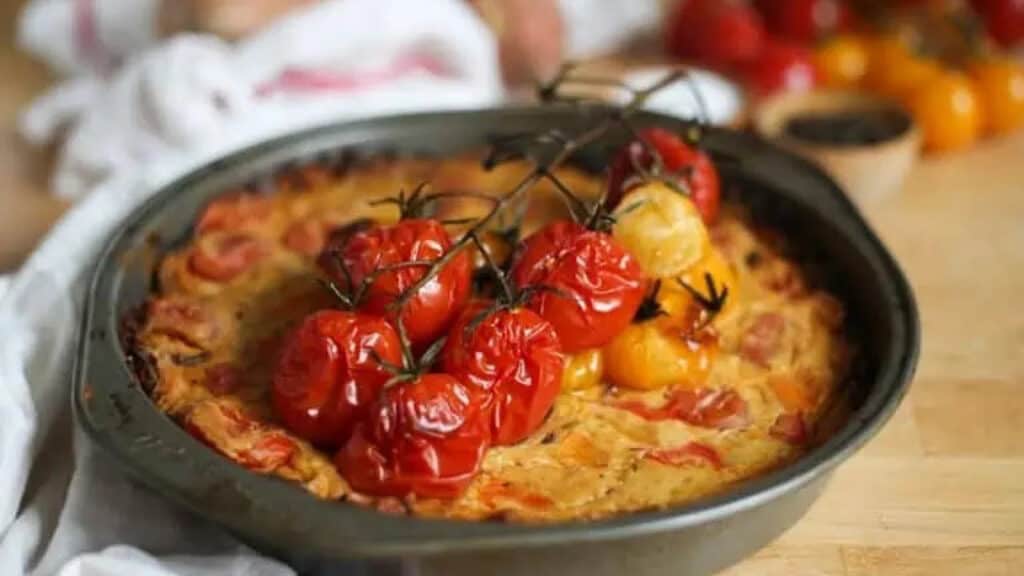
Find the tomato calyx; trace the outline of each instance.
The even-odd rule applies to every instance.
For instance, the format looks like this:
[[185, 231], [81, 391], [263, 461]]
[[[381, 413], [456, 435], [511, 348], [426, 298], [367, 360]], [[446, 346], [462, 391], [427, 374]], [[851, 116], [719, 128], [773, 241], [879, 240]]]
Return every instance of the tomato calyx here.
[[664, 308], [658, 301], [658, 295], [660, 291], [662, 283], [662, 279], [656, 279], [652, 284], [651, 288], [645, 296], [636, 312], [632, 321], [634, 323], [640, 323], [663, 316], [667, 316], [668, 312]]
[[697, 304], [701, 307], [701, 313], [694, 328], [694, 332], [698, 332], [709, 325], [724, 309], [729, 293], [729, 287], [723, 284], [719, 289], [713, 276], [705, 271], [704, 277], [707, 293], [703, 293], [680, 278], [676, 278], [677, 284], [689, 293]]

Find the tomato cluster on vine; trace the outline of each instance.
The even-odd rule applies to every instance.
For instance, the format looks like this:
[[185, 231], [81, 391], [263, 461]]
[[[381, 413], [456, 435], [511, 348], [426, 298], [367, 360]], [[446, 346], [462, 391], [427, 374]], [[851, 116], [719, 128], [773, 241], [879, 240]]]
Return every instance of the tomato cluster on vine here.
[[[455, 238], [440, 220], [422, 214], [430, 199], [422, 189], [398, 200], [402, 218], [393, 224], [359, 222], [334, 231], [317, 260], [325, 282], [339, 298], [340, 308], [319, 311], [305, 318], [285, 341], [273, 378], [272, 401], [278, 419], [289, 431], [334, 454], [335, 465], [354, 490], [378, 496], [454, 497], [474, 478], [489, 447], [520, 443], [543, 425], [561, 389], [567, 355], [602, 348], [628, 329], [649, 292], [653, 281], [636, 256], [607, 229], [609, 220], [631, 190], [653, 177], [669, 181], [692, 199], [697, 220], [712, 221], [718, 213], [718, 177], [706, 154], [670, 132], [651, 129], [626, 146], [612, 164], [608, 191], [585, 222], [556, 219], [508, 249], [508, 258], [496, 263], [480, 238], [489, 232], [486, 217]], [[498, 287], [486, 294], [474, 292], [474, 275], [482, 264]]]

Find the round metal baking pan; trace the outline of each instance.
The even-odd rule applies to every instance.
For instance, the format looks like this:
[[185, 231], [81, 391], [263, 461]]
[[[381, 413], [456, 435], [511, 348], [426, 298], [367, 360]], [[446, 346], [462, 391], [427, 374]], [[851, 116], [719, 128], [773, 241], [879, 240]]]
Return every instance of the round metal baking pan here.
[[[457, 562], [479, 553], [497, 559], [512, 550], [519, 559], [526, 549], [546, 562], [569, 562], [579, 554], [563, 554], [560, 547], [572, 546], [594, 558], [640, 551], [645, 545], [671, 552], [676, 573], [699, 574], [716, 570], [754, 552], [797, 520], [819, 493], [830, 471], [874, 435], [896, 408], [911, 381], [919, 346], [918, 316], [912, 293], [899, 267], [839, 188], [814, 166], [755, 137], [726, 129], [709, 129], [704, 141], [718, 162], [731, 198], [748, 205], [756, 220], [777, 228], [816, 266], [820, 266], [847, 307], [850, 326], [859, 345], [856, 375], [843, 385], [853, 408], [844, 426], [796, 462], [694, 504], [594, 521], [539, 525], [431, 520], [388, 515], [351, 505], [320, 501], [288, 482], [248, 472], [200, 444], [154, 407], [131, 369], [122, 341], [122, 319], [144, 301], [161, 254], [187, 236], [200, 208], [218, 194], [296, 163], [324, 161], [343, 153], [445, 157], [485, 146], [497, 136], [551, 128], [572, 132], [590, 125], [602, 111], [561, 105], [387, 117], [327, 126], [263, 143], [208, 164], [167, 186], [134, 212], [112, 236], [98, 262], [88, 298], [73, 384], [72, 399], [77, 419], [93, 439], [120, 461], [125, 471], [167, 497], [220, 524], [247, 541], [304, 569], [331, 568], [353, 558], [402, 558], [443, 555], [442, 562]], [[628, 137], [623, 131], [581, 151], [576, 162], [600, 170], [612, 149]], [[681, 120], [649, 113], [637, 115], [637, 124], [686, 129]]]

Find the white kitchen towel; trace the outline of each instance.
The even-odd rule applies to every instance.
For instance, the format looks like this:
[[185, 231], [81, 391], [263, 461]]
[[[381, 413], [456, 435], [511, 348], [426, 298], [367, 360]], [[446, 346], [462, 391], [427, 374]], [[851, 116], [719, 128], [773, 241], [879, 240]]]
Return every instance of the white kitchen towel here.
[[0, 575], [57, 574], [68, 576], [202, 574], [288, 575], [293, 571], [280, 563], [260, 557], [214, 527], [191, 516], [131, 482], [72, 425], [69, 407], [69, 374], [85, 289], [98, 249], [115, 225], [159, 186], [195, 166], [251, 142], [331, 120], [421, 109], [491, 106], [502, 97], [493, 37], [462, 0], [344, 0], [322, 3], [281, 20], [261, 33], [235, 45], [204, 36], [182, 36], [128, 59], [114, 75], [83, 74], [44, 99], [25, 116], [26, 132], [44, 141], [64, 119], [78, 116], [57, 174], [56, 189], [67, 197], [90, 193], [75, 205], [14, 277], [0, 300], [0, 329], [5, 337], [0, 352]]
[[[211, 36], [180, 35], [157, 49], [134, 54], [123, 49], [114, 53], [108, 38], [116, 35], [108, 30], [133, 30], [145, 24], [128, 18], [137, 12], [142, 19], [147, 11], [120, 13], [104, 7], [114, 2], [134, 5], [141, 0], [48, 0], [42, 6], [60, 5], [76, 14], [70, 34], [92, 38], [71, 43], [88, 46], [101, 62], [128, 59], [112, 78], [104, 65], [92, 65], [33, 106], [22, 118], [22, 133], [38, 143], [50, 139], [67, 120], [75, 122], [63, 147], [53, 183], [58, 195], [78, 198], [109, 178], [148, 168], [172, 153], [208, 156], [246, 142], [340, 118], [410, 110], [481, 106], [497, 101], [503, 93], [491, 34], [467, 4], [458, 0], [344, 0], [319, 3], [294, 12], [251, 37], [234, 44]], [[21, 43], [58, 65], [73, 66], [53, 28], [55, 15], [38, 9], [27, 11], [22, 21]], [[145, 44], [140, 38], [125, 45], [134, 46]]]
[[[384, 111], [476, 105], [495, 100], [501, 90], [488, 32], [472, 14], [464, 0], [390, 1], [329, 1], [296, 12], [237, 45], [211, 36], [179, 36], [157, 51], [144, 50], [158, 41], [157, 23], [161, 0], [33, 0], [24, 12], [19, 25], [19, 44], [73, 77], [36, 102], [21, 118], [21, 132], [34, 143], [48, 142], [70, 125], [70, 134], [62, 148], [53, 180], [53, 190], [62, 197], [78, 198], [119, 172], [133, 172], [174, 152], [207, 153], [325, 120]], [[565, 53], [575, 60], [606, 53], [658, 27], [664, 0], [558, 0], [566, 29]]]

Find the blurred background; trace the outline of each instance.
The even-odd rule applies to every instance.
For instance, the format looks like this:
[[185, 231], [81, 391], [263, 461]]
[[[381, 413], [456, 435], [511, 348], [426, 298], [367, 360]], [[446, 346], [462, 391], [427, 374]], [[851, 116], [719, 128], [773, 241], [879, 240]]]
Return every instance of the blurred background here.
[[[0, 63], [11, 79], [0, 87], [2, 142], [0, 149], [0, 270], [14, 270], [71, 202], [125, 169], [127, 157], [136, 165], [161, 155], [193, 149], [214, 130], [237, 131], [220, 123], [223, 109], [253, 105], [258, 112], [272, 108], [323, 108], [326, 112], [304, 123], [407, 109], [403, 101], [368, 108], [343, 98], [398, 78], [407, 70], [436, 68], [468, 84], [462, 104], [476, 106], [528, 99], [531, 85], [552, 75], [565, 58], [588, 61], [599, 73], [641, 83], [651, 80], [654, 66], [683, 64], [707, 72], [696, 72], [712, 121], [757, 130], [821, 161], [862, 202], [898, 191], [917, 154], [956, 154], [987, 138], [1010, 135], [1024, 123], [1024, 70], [1020, 60], [1024, 4], [1016, 0], [704, 0], [616, 2], [612, 0], [460, 0], [492, 37], [497, 53], [483, 40], [438, 38], [404, 23], [419, 18], [392, 7], [332, 10], [313, 0], [16, 0], [3, 3]], [[179, 104], [216, 91], [221, 104], [211, 114], [162, 112], [173, 96]], [[316, 42], [328, 29], [346, 35], [369, 15], [381, 25], [379, 38]], [[682, 90], [656, 99], [655, 108], [685, 115], [698, 112]], [[422, 44], [434, 60], [408, 62], [399, 46]], [[364, 55], [385, 53], [392, 59], [384, 66], [361, 65]], [[246, 70], [227, 81], [217, 77], [219, 66]], [[335, 27], [301, 32], [314, 18]], [[437, 107], [459, 106], [450, 97], [437, 96]], [[136, 119], [156, 107], [156, 121]], [[873, 175], [880, 159], [894, 167]], [[429, 90], [416, 108], [431, 108]], [[261, 99], [232, 94], [255, 89]], [[320, 10], [319, 17], [303, 19], [299, 13]], [[497, 74], [501, 87], [486, 86]]]

